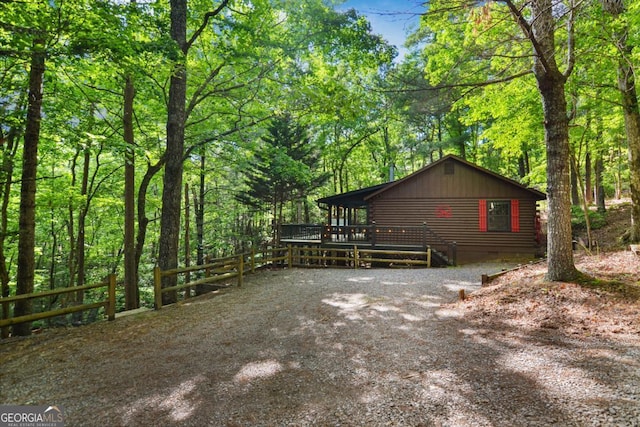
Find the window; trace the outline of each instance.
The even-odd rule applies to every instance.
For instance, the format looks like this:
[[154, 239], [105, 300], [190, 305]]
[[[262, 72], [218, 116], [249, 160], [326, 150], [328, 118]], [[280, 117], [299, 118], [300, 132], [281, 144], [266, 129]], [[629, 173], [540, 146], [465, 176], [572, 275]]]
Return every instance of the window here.
[[508, 200], [486, 200], [480, 199], [478, 212], [479, 216], [479, 231], [484, 232], [491, 231], [514, 232], [520, 232], [520, 202], [518, 199]]
[[511, 231], [511, 205], [510, 201], [487, 201], [487, 231]]

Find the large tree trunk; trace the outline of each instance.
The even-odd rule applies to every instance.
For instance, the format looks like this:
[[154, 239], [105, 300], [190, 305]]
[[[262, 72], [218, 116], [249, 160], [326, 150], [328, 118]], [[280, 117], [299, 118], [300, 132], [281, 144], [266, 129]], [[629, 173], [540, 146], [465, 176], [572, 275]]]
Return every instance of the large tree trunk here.
[[634, 71], [628, 62], [631, 54], [631, 47], [628, 47], [628, 55], [625, 59], [621, 60], [618, 72], [618, 84], [622, 97], [625, 123], [625, 127], [628, 143], [628, 148], [630, 177], [629, 177], [632, 206], [631, 227], [625, 235], [625, 240], [629, 242], [640, 242], [640, 112], [635, 84]]
[[125, 78], [123, 116], [124, 139], [126, 143], [125, 160], [124, 204], [125, 208], [124, 217], [124, 273], [125, 295], [125, 310], [131, 310], [139, 307], [138, 277], [138, 272], [136, 267], [135, 234], [135, 157], [134, 148], [135, 142], [133, 128], [133, 105], [135, 97], [135, 89], [132, 76], [129, 73]]
[[568, 281], [574, 279], [578, 273], [575, 267], [572, 248], [571, 217], [570, 150], [569, 144], [567, 106], [565, 91], [566, 76], [559, 71], [555, 58], [556, 53], [555, 42], [555, 20], [553, 16], [551, 0], [535, 0], [530, 3], [533, 14], [531, 21], [533, 42], [535, 52], [533, 70], [542, 100], [547, 160], [548, 234], [547, 254], [548, 264], [547, 279], [553, 281]]
[[566, 113], [566, 102], [564, 94], [564, 79], [540, 78], [538, 84], [543, 101], [545, 135], [547, 159], [548, 235], [547, 253], [548, 257], [548, 266], [547, 279], [554, 281], [572, 280], [576, 277], [577, 271], [574, 265], [572, 246], [570, 184], [570, 171], [568, 129], [568, 121]]
[[138, 272], [139, 270], [141, 258], [144, 251], [146, 238], [146, 233], [150, 220], [146, 215], [146, 196], [150, 184], [153, 178], [162, 168], [165, 161], [164, 155], [155, 165], [148, 164], [146, 172], [139, 186], [137, 200], [137, 210], [138, 230], [136, 238], [135, 257], [135, 271]]
[[[3, 142], [0, 151], [2, 154], [2, 168], [0, 171], [0, 182], [2, 182], [0, 212], [0, 284], [1, 288], [0, 293], [0, 297], [8, 297], [10, 293], [9, 283], [10, 279], [5, 252], [5, 242], [7, 237], [8, 225], [8, 209], [11, 198], [11, 190], [13, 179], [14, 161], [18, 145], [17, 141], [17, 133], [15, 128], [11, 128], [6, 136], [0, 128], [0, 138]], [[9, 317], [10, 303], [3, 303], [2, 308], [2, 319], [6, 319]], [[0, 332], [0, 338], [6, 338], [10, 335], [10, 327], [3, 327]]]
[[[33, 43], [33, 50], [31, 58], [29, 77], [29, 93], [28, 108], [25, 132], [22, 168], [19, 225], [17, 284], [16, 289], [16, 294], [25, 294], [33, 292], [35, 276], [35, 205], [37, 170], [38, 148], [41, 121], [42, 91], [43, 78], [45, 70], [45, 63], [44, 40], [35, 39]], [[31, 314], [32, 310], [32, 300], [24, 300], [15, 302], [14, 311], [14, 317]], [[31, 322], [13, 325], [13, 334], [22, 336], [31, 335]]]
[[[78, 216], [78, 227], [76, 245], [76, 265], [77, 271], [76, 286], [81, 287], [85, 285], [85, 237], [86, 219], [89, 208], [88, 188], [89, 178], [90, 154], [89, 146], [85, 145], [83, 156], [83, 173], [81, 185], [81, 194], [84, 200], [83, 204], [80, 208]], [[84, 290], [78, 290], [75, 299], [76, 304], [82, 304], [84, 299]], [[73, 314], [74, 323], [81, 323], [82, 317], [82, 312], [77, 312]]]
[[[182, 185], [185, 124], [185, 109], [187, 82], [186, 62], [187, 44], [186, 38], [187, 22], [187, 0], [171, 0], [171, 36], [179, 49], [181, 54], [175, 63], [170, 82], [168, 108], [166, 154], [165, 170], [163, 184], [161, 224], [158, 265], [163, 270], [176, 268], [178, 264], [178, 249], [180, 226], [180, 213]], [[176, 291], [163, 293], [163, 304], [170, 304], [176, 302], [177, 296]], [[176, 275], [163, 277], [162, 288], [175, 286], [177, 282]]]

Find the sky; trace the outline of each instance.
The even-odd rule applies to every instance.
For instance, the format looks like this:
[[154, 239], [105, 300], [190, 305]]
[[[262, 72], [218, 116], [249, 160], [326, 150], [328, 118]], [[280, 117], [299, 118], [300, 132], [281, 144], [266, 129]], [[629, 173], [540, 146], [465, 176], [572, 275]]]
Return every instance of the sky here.
[[419, 21], [419, 14], [424, 11], [424, 6], [425, 0], [349, 0], [338, 7], [338, 10], [356, 9], [361, 14], [366, 16], [370, 22], [372, 27], [373, 33], [380, 35], [391, 44], [395, 45], [398, 49], [399, 53], [399, 59], [401, 59], [407, 51], [403, 46], [407, 34], [418, 27]]

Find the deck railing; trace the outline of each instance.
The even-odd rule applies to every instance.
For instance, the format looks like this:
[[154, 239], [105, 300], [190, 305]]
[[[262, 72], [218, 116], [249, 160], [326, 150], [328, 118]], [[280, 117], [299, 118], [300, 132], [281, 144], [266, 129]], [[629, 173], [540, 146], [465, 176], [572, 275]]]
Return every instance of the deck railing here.
[[447, 241], [443, 239], [426, 225], [392, 226], [378, 225], [374, 223], [369, 225], [352, 225], [336, 226], [309, 224], [287, 224], [281, 225], [280, 238], [283, 243], [298, 242], [310, 242], [326, 244], [333, 243], [358, 244], [367, 243], [373, 248], [377, 246], [409, 246], [425, 248], [429, 246], [445, 255], [450, 263], [455, 264], [456, 260], [456, 243]]

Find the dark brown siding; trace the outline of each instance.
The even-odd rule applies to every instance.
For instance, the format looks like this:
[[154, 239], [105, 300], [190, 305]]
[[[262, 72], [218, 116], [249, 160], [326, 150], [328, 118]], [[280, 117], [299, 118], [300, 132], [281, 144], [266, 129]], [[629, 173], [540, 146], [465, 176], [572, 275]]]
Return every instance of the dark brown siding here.
[[399, 181], [397, 185], [383, 191], [379, 196], [386, 199], [441, 198], [476, 198], [509, 199], [532, 198], [531, 194], [523, 188], [508, 183], [496, 177], [482, 172], [475, 168], [451, 159], [446, 161], [453, 163], [453, 174], [445, 174], [445, 163], [437, 164], [427, 170], [409, 177], [405, 180]]
[[[508, 256], [533, 256], [539, 249], [535, 239], [536, 200], [534, 196], [526, 190], [459, 162], [454, 162], [453, 174], [445, 174], [445, 168], [443, 163], [403, 181], [370, 199], [370, 220], [379, 225], [420, 225], [425, 223], [443, 239], [457, 244], [459, 262], [464, 262]], [[479, 199], [492, 200], [519, 200], [519, 232], [502, 232], [480, 231], [479, 222]]]
[[371, 204], [371, 219], [379, 225], [420, 225], [426, 222], [427, 226], [443, 239], [457, 244], [459, 261], [494, 258], [511, 255], [533, 256], [537, 251], [537, 245], [535, 241], [535, 224], [536, 204], [535, 200], [520, 200], [519, 206], [520, 218], [520, 232], [480, 232], [479, 221], [478, 199], [399, 199], [389, 200], [381, 198]]

